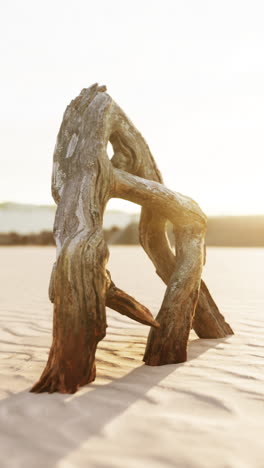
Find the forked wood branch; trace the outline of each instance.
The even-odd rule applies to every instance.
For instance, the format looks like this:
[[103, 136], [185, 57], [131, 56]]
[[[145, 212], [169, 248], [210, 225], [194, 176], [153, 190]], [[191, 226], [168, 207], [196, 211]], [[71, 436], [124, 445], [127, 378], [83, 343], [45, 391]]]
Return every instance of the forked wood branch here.
[[[139, 322], [152, 327], [150, 332], [144, 359], [147, 364], [154, 365], [183, 362], [187, 357], [187, 344], [191, 326], [202, 337], [223, 337], [233, 332], [220, 313], [204, 283], [200, 289], [202, 268], [204, 261], [204, 239], [206, 227], [206, 217], [194, 201], [165, 187], [150, 150], [142, 136], [119, 107], [106, 92], [106, 88], [96, 84], [82, 91], [66, 108], [55, 148], [52, 187], [53, 196], [58, 206], [54, 226], [54, 233], [57, 249], [57, 259], [52, 272], [49, 292], [51, 300], [54, 304], [53, 340], [47, 364], [39, 380], [32, 388], [33, 392], [52, 392], [73, 393], [81, 386], [93, 381], [96, 375], [95, 356], [97, 344], [106, 335], [106, 306]], [[111, 197], [120, 197], [141, 205], [140, 241], [156, 268], [157, 273], [167, 285], [166, 292], [156, 321], [147, 308], [115, 286], [106, 267], [109, 254], [103, 234], [103, 216], [106, 204]], [[176, 255], [171, 251], [166, 234], [166, 220], [171, 220], [174, 227], [176, 246]], [[110, 162], [107, 154], [107, 145], [110, 140], [115, 154]]]

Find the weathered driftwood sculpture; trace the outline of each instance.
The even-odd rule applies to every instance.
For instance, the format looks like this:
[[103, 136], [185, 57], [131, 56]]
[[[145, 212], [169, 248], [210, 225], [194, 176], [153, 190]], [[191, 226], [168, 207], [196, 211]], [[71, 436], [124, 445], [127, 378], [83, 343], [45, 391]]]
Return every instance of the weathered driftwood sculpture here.
[[[56, 392], [73, 393], [81, 386], [95, 380], [95, 353], [98, 342], [104, 338], [106, 330], [106, 306], [152, 327], [149, 334], [144, 360], [147, 365], [158, 365], [185, 362], [187, 343], [191, 326], [201, 338], [217, 338], [232, 334], [230, 326], [225, 322], [201, 277], [204, 260], [204, 239], [206, 227], [206, 217], [196, 203], [191, 199], [168, 189], [162, 184], [162, 179], [148, 146], [142, 136], [120, 108], [106, 92], [106, 88], [96, 84], [83, 91], [66, 109], [58, 136], [54, 157], [52, 192], [57, 205], [54, 232], [57, 248], [57, 260], [53, 269], [50, 285], [50, 298], [54, 305], [53, 340], [47, 364], [39, 380], [31, 390], [35, 392]], [[109, 255], [102, 228], [105, 207], [110, 197], [119, 197], [141, 205], [142, 209], [139, 233], [141, 244], [155, 266], [157, 273], [168, 286], [156, 321], [148, 309], [114, 285], [106, 268]], [[167, 219], [174, 225], [176, 252], [175, 256], [170, 248], [166, 233]], [[110, 140], [114, 153], [110, 162], [107, 153], [107, 145]]]

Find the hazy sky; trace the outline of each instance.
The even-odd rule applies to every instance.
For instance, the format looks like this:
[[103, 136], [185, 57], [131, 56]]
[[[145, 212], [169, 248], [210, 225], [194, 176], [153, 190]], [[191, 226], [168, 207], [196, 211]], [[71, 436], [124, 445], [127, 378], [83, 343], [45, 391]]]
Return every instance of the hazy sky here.
[[[95, 82], [107, 85], [109, 93], [125, 111], [146, 139], [169, 187], [195, 198], [208, 214], [264, 213], [264, 162], [264, 1], [208, 0], [134, 0], [66, 1], [11, 0], [1, 3], [0, 25], [1, 35], [1, 146], [0, 201], [8, 200], [41, 204], [52, 203], [50, 184], [53, 149], [65, 107], [81, 90]], [[113, 207], [124, 207], [116, 201]]]

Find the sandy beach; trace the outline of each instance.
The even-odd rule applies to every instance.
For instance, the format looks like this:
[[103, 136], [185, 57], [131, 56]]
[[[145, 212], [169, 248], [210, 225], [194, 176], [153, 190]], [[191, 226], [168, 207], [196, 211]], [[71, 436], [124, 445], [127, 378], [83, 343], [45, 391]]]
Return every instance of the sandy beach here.
[[[54, 247], [0, 248], [1, 271], [0, 314], [0, 349], [1, 353], [0, 382], [0, 468], [88, 468], [92, 467], [137, 468], [143, 467], [210, 468], [264, 468], [263, 434], [264, 420], [264, 294], [264, 249], [209, 248], [203, 276], [220, 309], [235, 331], [235, 336], [217, 340], [200, 340], [192, 331], [188, 351], [188, 361], [183, 364], [154, 367], [145, 366], [141, 361], [149, 328], [107, 309], [108, 323], [107, 337], [100, 343], [97, 353], [97, 380], [73, 395], [28, 393], [30, 388], [38, 379], [46, 362], [51, 341], [52, 325], [52, 308], [47, 293], [50, 274], [55, 255]], [[158, 312], [165, 288], [147, 257], [139, 247], [111, 247], [109, 266], [115, 283], [148, 307], [154, 315]]]

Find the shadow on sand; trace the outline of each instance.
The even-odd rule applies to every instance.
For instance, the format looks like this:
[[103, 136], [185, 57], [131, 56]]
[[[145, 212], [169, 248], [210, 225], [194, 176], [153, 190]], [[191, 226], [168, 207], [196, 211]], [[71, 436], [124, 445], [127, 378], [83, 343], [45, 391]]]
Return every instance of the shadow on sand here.
[[[113, 379], [104, 385], [95, 383], [96, 381], [74, 395], [50, 394], [33, 394], [28, 392], [29, 388], [22, 392], [10, 396], [0, 402], [0, 421], [1, 431], [9, 444], [9, 466], [16, 466], [23, 467], [36, 466], [36, 457], [44, 458], [46, 462], [42, 465], [40, 459], [38, 466], [45, 466], [53, 467], [62, 459], [77, 449], [91, 437], [103, 435], [104, 428], [116, 418], [126, 411], [133, 404], [139, 400], [151, 401], [147, 394], [149, 390], [161, 382], [185, 363], [158, 367], [150, 367], [143, 364], [135, 368], [121, 378]], [[188, 352], [188, 362], [196, 358], [211, 348], [215, 347], [226, 340], [225, 338], [216, 340], [207, 340], [195, 339], [189, 343]], [[21, 450], [19, 465], [12, 465], [12, 452], [10, 453], [10, 445], [12, 443], [17, 456]], [[18, 440], [20, 447], [15, 448]], [[8, 428], [10, 420], [12, 425]]]

